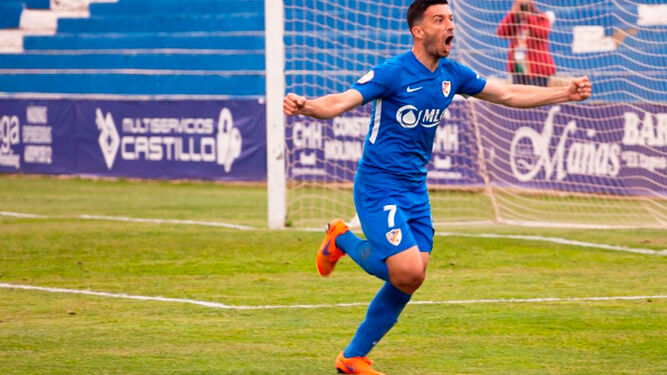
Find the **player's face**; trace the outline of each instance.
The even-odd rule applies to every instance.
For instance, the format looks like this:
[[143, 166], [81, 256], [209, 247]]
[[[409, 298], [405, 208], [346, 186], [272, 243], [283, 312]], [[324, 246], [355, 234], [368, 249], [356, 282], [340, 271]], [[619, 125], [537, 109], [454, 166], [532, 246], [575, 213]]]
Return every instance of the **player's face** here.
[[453, 15], [449, 6], [444, 4], [433, 5], [426, 9], [422, 22], [420, 26], [422, 28], [424, 37], [422, 42], [425, 50], [430, 54], [440, 58], [447, 57], [451, 50], [452, 41], [454, 36], [454, 30]]

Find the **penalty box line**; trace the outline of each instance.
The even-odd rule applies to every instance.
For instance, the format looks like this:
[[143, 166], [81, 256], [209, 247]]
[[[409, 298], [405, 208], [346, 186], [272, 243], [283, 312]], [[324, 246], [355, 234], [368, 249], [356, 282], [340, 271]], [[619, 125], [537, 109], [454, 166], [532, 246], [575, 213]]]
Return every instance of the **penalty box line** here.
[[[215, 302], [187, 299], [156, 296], [147, 296], [100, 292], [88, 290], [80, 290], [16, 284], [0, 283], [0, 288], [38, 291], [65, 294], [73, 294], [133, 300], [188, 304], [227, 310], [261, 310], [284, 309], [319, 309], [368, 306], [368, 303], [308, 304], [282, 305], [229, 305]], [[571, 302], [606, 301], [621, 301], [667, 299], [667, 295], [655, 295], [651, 296], [618, 296], [596, 297], [566, 297], [562, 298], [552, 297], [543, 298], [507, 299], [482, 299], [460, 300], [426, 301], [410, 301], [410, 305], [457, 305], [480, 304], [496, 304], [503, 303], [507, 304], [528, 303]]]
[[256, 228], [248, 226], [220, 222], [193, 220], [163, 219], [138, 218], [118, 216], [94, 215], [87, 214], [68, 216], [57, 216], [41, 215], [4, 211], [0, 211], [0, 216], [14, 217], [19, 218], [52, 219], [55, 218], [72, 218], [86, 220], [102, 220], [128, 222], [159, 224], [188, 225], [220, 227], [241, 230], [251, 230]]
[[[509, 239], [547, 242], [572, 246], [592, 248], [614, 251], [659, 256], [667, 256], [667, 249], [663, 250], [655, 250], [643, 248], [637, 248], [587, 242], [583, 241], [571, 240], [565, 238], [521, 235], [512, 235], [488, 233], [473, 234], [448, 232], [436, 232], [435, 236], [452, 237], [487, 238], [504, 239]], [[138, 218], [117, 216], [95, 215], [86, 214], [70, 216], [57, 216], [39, 215], [24, 213], [0, 211], [0, 216], [23, 218], [48, 219], [55, 218], [73, 218], [85, 220], [101, 220], [142, 223], [159, 224], [188, 225], [218, 227], [241, 230], [244, 231], [260, 229], [249, 226], [219, 222], [194, 220], [160, 219]], [[323, 228], [308, 228], [304, 231], [321, 231]]]
[[641, 248], [636, 248], [587, 242], [583, 241], [572, 240], [556, 237], [547, 237], [531, 235], [517, 235], [501, 234], [485, 233], [473, 234], [446, 232], [436, 232], [436, 236], [451, 237], [487, 238], [500, 239], [510, 239], [530, 241], [535, 241], [548, 242], [572, 246], [595, 248], [606, 250], [632, 253], [650, 255], [667, 256], [667, 250], [656, 250]]

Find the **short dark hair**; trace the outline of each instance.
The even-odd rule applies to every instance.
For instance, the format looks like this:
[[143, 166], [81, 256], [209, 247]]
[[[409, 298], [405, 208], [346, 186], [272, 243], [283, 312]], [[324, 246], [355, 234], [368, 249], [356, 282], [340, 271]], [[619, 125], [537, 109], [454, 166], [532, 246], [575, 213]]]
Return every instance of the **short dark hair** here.
[[441, 4], [448, 4], [448, 0], [415, 0], [409, 7], [407, 13], [407, 22], [410, 31], [414, 24], [422, 20], [426, 9], [432, 5]]

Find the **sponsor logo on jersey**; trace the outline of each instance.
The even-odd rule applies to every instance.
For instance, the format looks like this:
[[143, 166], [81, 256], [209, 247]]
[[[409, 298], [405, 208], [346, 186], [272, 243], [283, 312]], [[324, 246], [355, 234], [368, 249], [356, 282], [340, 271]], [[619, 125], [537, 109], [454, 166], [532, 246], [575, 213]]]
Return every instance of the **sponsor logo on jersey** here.
[[413, 88], [409, 86], [406, 88], [406, 90], [409, 94], [410, 93], [418, 91], [422, 89], [424, 87], [415, 87]]
[[442, 84], [442, 91], [444, 96], [447, 97], [448, 97], [451, 91], [451, 81], [443, 81]]
[[438, 126], [445, 112], [446, 111], [438, 108], [419, 110], [414, 105], [406, 105], [398, 108], [396, 115], [396, 120], [403, 128], [413, 128], [420, 124], [424, 127], [428, 128]]
[[401, 242], [402, 238], [402, 232], [400, 228], [395, 228], [397, 229], [393, 229], [386, 233], [386, 237], [389, 243], [390, 243], [394, 246], [398, 246]]
[[372, 70], [368, 71], [368, 72], [358, 79], [357, 83], [362, 84], [364, 84], [370, 81], [374, 78], [374, 71]]

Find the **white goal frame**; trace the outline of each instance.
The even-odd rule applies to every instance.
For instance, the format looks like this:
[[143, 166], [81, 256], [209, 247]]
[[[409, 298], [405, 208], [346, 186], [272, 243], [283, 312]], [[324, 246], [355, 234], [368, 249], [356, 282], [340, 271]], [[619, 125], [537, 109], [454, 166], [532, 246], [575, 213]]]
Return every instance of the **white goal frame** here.
[[280, 229], [285, 227], [286, 217], [286, 194], [285, 141], [285, 118], [282, 108], [282, 103], [285, 92], [285, 61], [284, 28], [284, 6], [282, 0], [265, 0], [265, 42], [266, 80], [266, 116], [267, 138], [267, 193], [268, 197], [267, 208], [268, 226], [272, 229]]

